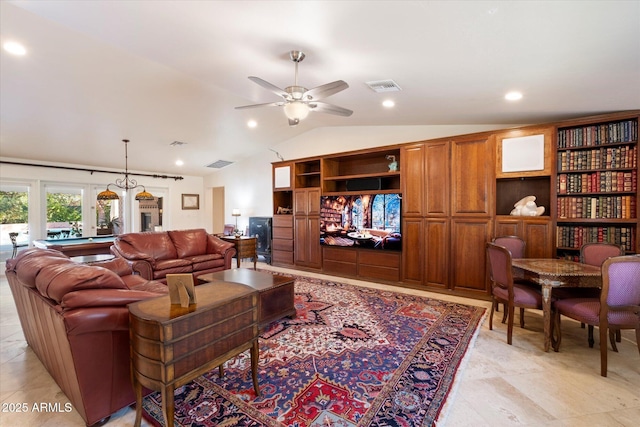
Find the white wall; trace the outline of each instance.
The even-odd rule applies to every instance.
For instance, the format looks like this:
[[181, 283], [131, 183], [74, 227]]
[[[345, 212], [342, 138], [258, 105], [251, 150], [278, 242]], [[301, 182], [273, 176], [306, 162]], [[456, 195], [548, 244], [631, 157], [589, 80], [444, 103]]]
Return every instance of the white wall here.
[[[301, 158], [418, 141], [512, 127], [517, 125], [457, 125], [421, 126], [380, 126], [358, 127], [339, 127], [315, 129], [270, 148], [276, 151], [286, 160], [293, 160]], [[272, 216], [272, 163], [279, 161], [278, 155], [266, 149], [255, 153], [251, 158], [228, 166], [205, 178], [204, 185], [209, 193], [212, 187], [225, 186], [225, 223], [235, 223], [235, 218], [231, 216], [231, 209], [240, 208], [242, 216], [238, 220], [239, 229], [243, 230], [247, 226], [249, 216]]]

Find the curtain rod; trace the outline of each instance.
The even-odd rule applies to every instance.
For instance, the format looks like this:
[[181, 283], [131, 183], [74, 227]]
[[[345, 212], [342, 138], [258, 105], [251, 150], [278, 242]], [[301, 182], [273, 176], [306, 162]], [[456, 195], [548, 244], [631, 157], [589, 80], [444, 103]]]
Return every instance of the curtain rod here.
[[[96, 169], [80, 168], [63, 166], [49, 165], [45, 165], [28, 163], [7, 161], [0, 161], [0, 164], [8, 164], [24, 166], [39, 167], [59, 169], [79, 171], [89, 172], [93, 175], [94, 172], [116, 174], [124, 176], [125, 172], [121, 172], [111, 171]], [[130, 175], [166, 179], [173, 179], [176, 181], [185, 179], [181, 176], [174, 176], [154, 174], [147, 174], [127, 172]]]

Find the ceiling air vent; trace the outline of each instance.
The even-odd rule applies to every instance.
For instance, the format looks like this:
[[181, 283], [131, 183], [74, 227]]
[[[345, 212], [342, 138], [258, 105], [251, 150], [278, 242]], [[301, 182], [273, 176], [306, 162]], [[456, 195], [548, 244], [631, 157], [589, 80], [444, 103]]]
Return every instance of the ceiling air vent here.
[[222, 160], [218, 160], [206, 166], [206, 167], [210, 168], [219, 169], [227, 166], [233, 163], [234, 162]]
[[389, 79], [390, 80], [383, 80], [366, 82], [367, 85], [373, 90], [378, 93], [389, 92], [400, 91], [402, 90], [394, 81]]

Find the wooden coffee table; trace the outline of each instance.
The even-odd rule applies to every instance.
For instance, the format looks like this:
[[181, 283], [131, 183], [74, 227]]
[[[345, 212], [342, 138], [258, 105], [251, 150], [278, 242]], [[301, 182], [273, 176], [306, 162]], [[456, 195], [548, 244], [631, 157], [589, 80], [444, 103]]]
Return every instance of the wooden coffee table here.
[[258, 311], [259, 327], [261, 331], [272, 322], [288, 316], [295, 317], [296, 311], [294, 304], [294, 286], [295, 278], [288, 276], [284, 276], [242, 268], [237, 269], [232, 269], [200, 275], [198, 279], [202, 282], [212, 283], [217, 282], [233, 282], [247, 285], [258, 291], [259, 295], [258, 302]]
[[259, 354], [258, 343], [258, 293], [253, 288], [237, 283], [217, 283], [213, 285], [196, 286], [197, 303], [184, 308], [179, 305], [171, 305], [169, 295], [129, 304], [132, 381], [136, 397], [136, 413], [135, 426], [140, 427], [142, 408], [142, 387], [161, 392], [164, 418], [167, 426], [174, 426], [174, 390], [216, 367], [223, 374], [222, 365], [225, 361], [249, 349], [251, 354], [251, 368], [255, 393], [259, 395], [257, 372]]

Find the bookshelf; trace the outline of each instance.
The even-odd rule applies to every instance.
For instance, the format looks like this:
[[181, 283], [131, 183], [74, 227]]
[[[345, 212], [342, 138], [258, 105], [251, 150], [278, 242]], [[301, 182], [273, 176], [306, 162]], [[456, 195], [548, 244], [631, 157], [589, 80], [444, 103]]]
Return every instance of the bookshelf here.
[[558, 127], [557, 135], [556, 212], [556, 244], [558, 256], [575, 259], [582, 244], [590, 242], [609, 242], [622, 245], [627, 253], [637, 253], [638, 205], [638, 115], [617, 115], [607, 120], [590, 123], [583, 121]]

